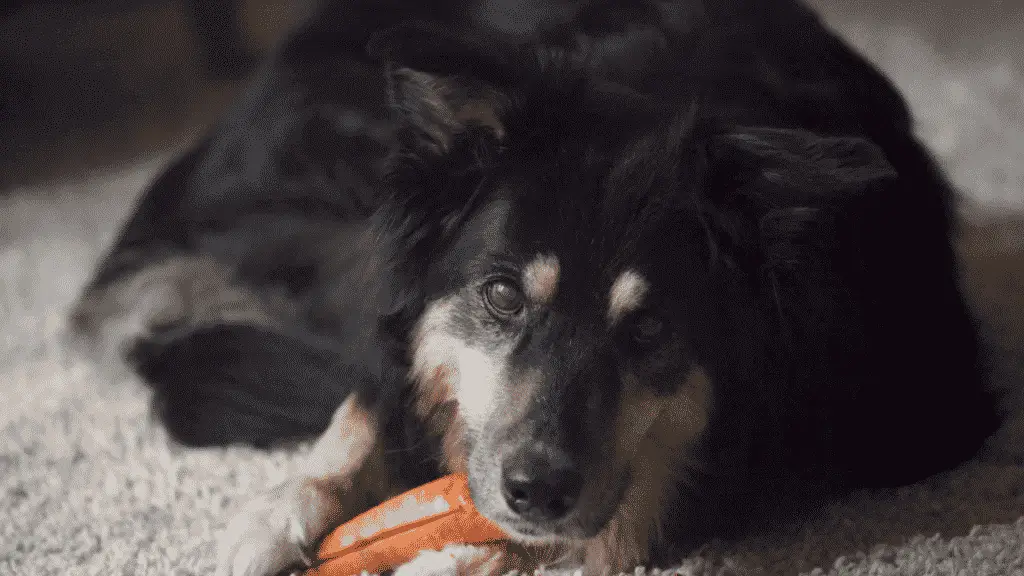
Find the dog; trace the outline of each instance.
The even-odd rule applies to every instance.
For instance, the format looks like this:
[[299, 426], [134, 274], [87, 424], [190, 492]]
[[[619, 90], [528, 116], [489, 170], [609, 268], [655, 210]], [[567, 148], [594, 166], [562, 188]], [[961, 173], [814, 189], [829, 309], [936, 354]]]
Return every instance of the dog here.
[[669, 1], [370, 3], [330, 1], [286, 38], [226, 119], [154, 181], [74, 310], [73, 325], [103, 352], [122, 354], [155, 391], [154, 409], [177, 441], [194, 446], [314, 440], [301, 474], [256, 497], [227, 525], [219, 549], [219, 574], [272, 574], [309, 565], [312, 548], [330, 528], [397, 493], [449, 472], [466, 472], [477, 508], [511, 534], [508, 546], [454, 546], [422, 554], [395, 574], [492, 574], [564, 566], [599, 574], [670, 562], [712, 537], [732, 537], [775, 515], [854, 488], [906, 485], [972, 457], [999, 422], [974, 324], [960, 291], [952, 244], [951, 189], [913, 133], [907, 106], [889, 81], [824, 27], [807, 7], [784, 0], [769, 3]]

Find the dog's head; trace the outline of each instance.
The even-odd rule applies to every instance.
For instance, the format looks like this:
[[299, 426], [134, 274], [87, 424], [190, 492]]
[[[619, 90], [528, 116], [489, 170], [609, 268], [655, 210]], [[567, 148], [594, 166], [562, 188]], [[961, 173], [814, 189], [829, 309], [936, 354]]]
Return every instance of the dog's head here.
[[452, 38], [434, 29], [407, 27], [379, 36], [372, 47], [388, 64], [393, 104], [403, 123], [386, 205], [412, 294], [405, 299], [409, 354], [420, 416], [442, 437], [449, 470], [467, 470], [477, 508], [523, 541], [581, 540], [593, 537], [616, 522], [631, 522], [631, 538], [642, 538], [700, 463], [700, 448], [719, 412], [727, 411], [716, 376], [741, 372], [751, 348], [729, 350], [751, 336], [737, 333], [762, 311], [753, 278], [772, 255], [769, 246], [793, 243], [815, 218], [809, 216], [887, 172], [878, 151], [863, 141], [819, 137], [796, 131], [711, 129], [698, 120], [697, 106], [664, 103], [591, 77], [568, 56], [528, 47]]

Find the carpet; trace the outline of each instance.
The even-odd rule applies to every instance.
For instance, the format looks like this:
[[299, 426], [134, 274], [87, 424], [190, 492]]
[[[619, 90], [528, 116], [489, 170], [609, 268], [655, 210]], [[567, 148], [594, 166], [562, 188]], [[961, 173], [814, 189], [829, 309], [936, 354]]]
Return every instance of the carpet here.
[[[214, 568], [214, 535], [249, 494], [280, 480], [296, 468], [301, 451], [264, 453], [242, 449], [178, 450], [149, 416], [146, 390], [118, 366], [101, 366], [77, 356], [63, 340], [63, 315], [139, 192], [167, 160], [163, 155], [114, 171], [40, 188], [12, 190], [0, 196], [0, 575], [206, 575]], [[860, 493], [821, 510], [811, 518], [738, 543], [714, 543], [669, 570], [682, 574], [980, 575], [1024, 574], [1024, 458], [1020, 394], [1009, 394], [1012, 416], [981, 458], [916, 485], [895, 490]], [[1024, 167], [1024, 69], [996, 53], [970, 61], [952, 58], [911, 28], [838, 16], [843, 31], [894, 76], [918, 116], [921, 134], [940, 157], [967, 200], [962, 248], [967, 286], [984, 321], [985, 333], [997, 351], [997, 385], [1016, 390], [1024, 372], [1024, 212]]]

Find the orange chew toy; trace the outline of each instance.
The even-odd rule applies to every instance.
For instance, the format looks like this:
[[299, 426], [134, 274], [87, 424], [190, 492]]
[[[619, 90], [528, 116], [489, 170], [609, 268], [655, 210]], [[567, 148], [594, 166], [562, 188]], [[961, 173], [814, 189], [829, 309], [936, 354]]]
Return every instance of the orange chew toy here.
[[479, 544], [504, 540], [507, 536], [499, 527], [478, 512], [472, 502], [466, 476], [462, 474], [453, 474], [428, 483], [386, 501], [343, 524], [325, 537], [320, 546], [316, 564], [307, 570], [306, 576], [354, 576], [366, 571], [372, 574], [378, 574], [412, 560], [422, 550], [440, 550], [449, 544]]

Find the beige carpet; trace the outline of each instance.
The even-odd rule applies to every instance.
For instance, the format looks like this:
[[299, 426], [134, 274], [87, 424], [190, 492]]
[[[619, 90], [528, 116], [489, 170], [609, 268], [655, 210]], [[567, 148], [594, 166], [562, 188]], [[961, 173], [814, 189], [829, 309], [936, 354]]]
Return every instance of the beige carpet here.
[[[277, 481], [295, 467], [294, 454], [261, 454], [246, 450], [179, 451], [168, 444], [164, 432], [148, 420], [145, 392], [122, 372], [77, 358], [60, 340], [63, 314], [130, 205], [130, 200], [162, 164], [157, 160], [43, 190], [15, 190], [0, 200], [0, 575], [100, 575], [209, 574], [213, 567], [213, 536], [245, 495]], [[822, 511], [808, 523], [783, 529], [731, 547], [712, 548], [682, 563], [682, 574], [888, 574], [953, 575], [1024, 574], [1024, 467], [1015, 461], [1024, 428], [1013, 419], [992, 447], [1003, 463], [979, 461], [916, 486], [890, 492], [861, 494]], [[968, 197], [999, 216], [1024, 207], [1024, 76], [1020, 67], [997, 52], [975, 55], [975, 61], [955, 58], [897, 23], [876, 25], [836, 16], [850, 36], [893, 73], [921, 118], [921, 133], [938, 152]], [[1016, 386], [1024, 374], [1024, 233], [1024, 216], [1018, 221], [971, 229], [965, 239], [970, 285], [996, 344], [1002, 348], [1001, 385]]]

